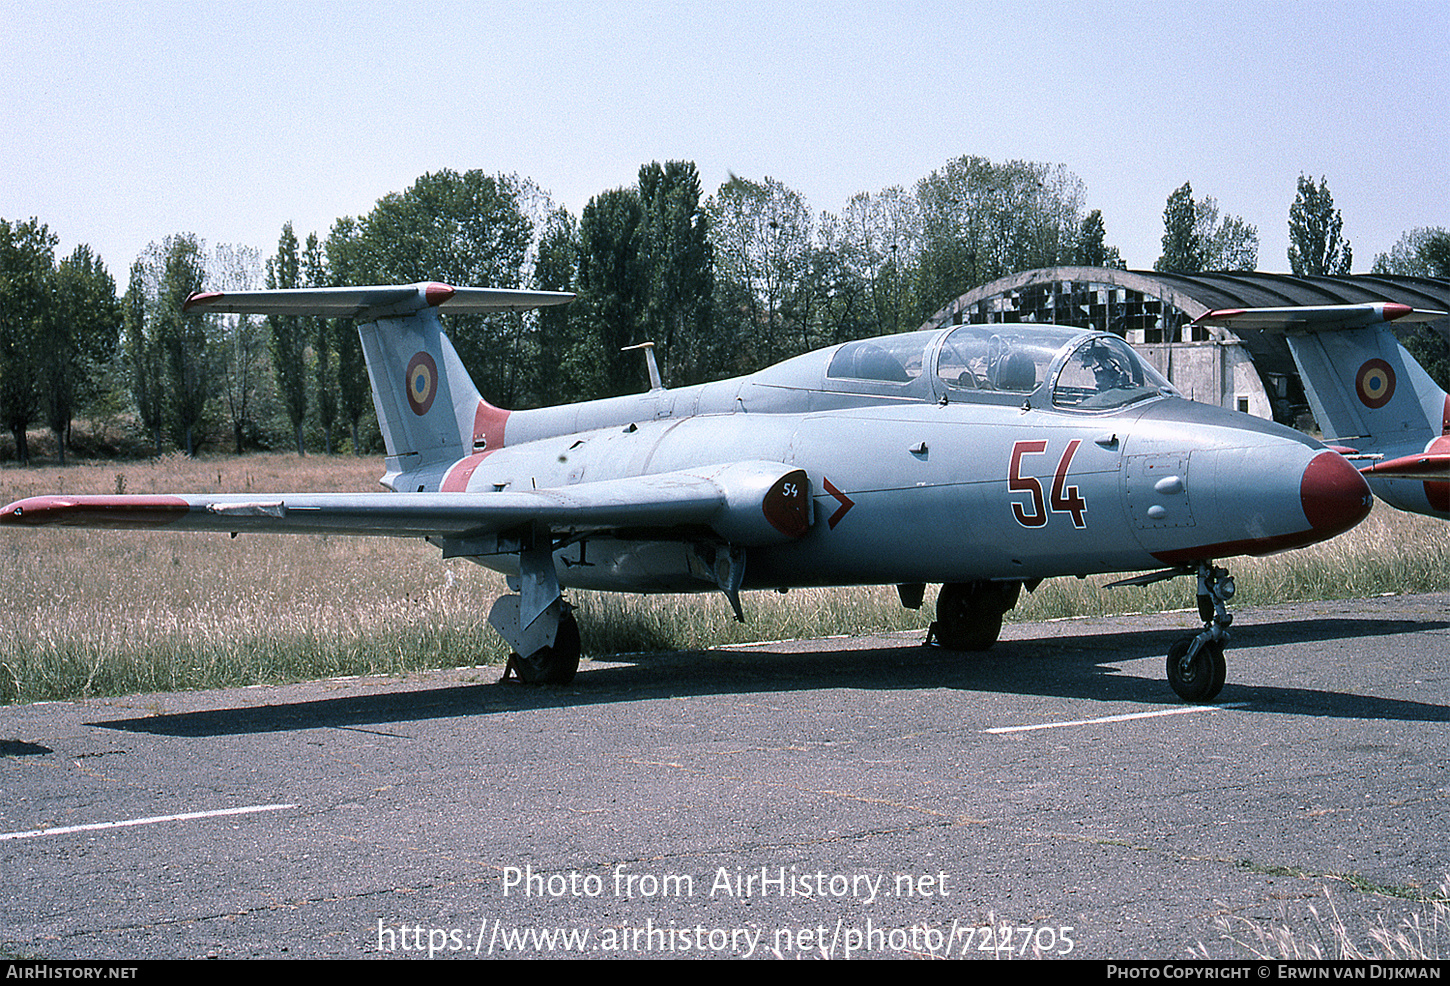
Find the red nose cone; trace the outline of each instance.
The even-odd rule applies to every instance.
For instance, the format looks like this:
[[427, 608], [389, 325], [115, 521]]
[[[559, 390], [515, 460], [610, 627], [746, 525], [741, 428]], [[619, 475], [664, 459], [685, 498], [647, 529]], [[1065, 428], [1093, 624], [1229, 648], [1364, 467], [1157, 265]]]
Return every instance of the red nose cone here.
[[1367, 516], [1374, 498], [1361, 474], [1338, 453], [1325, 451], [1315, 457], [1305, 469], [1301, 482], [1301, 501], [1305, 515], [1315, 532], [1324, 539], [1352, 528]]

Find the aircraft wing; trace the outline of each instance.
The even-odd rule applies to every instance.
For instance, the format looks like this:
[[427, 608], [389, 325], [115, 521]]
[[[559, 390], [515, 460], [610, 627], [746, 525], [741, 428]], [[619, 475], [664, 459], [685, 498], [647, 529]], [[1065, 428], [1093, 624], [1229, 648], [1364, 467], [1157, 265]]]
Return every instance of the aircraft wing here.
[[782, 542], [803, 536], [811, 522], [810, 491], [805, 472], [779, 463], [741, 462], [701, 469], [542, 489], [447, 493], [356, 493], [244, 495], [45, 495], [16, 501], [3, 509], [0, 525], [67, 527], [393, 536], [475, 541], [537, 523], [561, 533], [581, 534], [623, 532], [645, 539], [676, 539], [686, 532], [707, 529], [735, 545], [750, 546]]
[[316, 315], [330, 317], [356, 317], [367, 321], [382, 317], [407, 314], [430, 306], [442, 312], [465, 314], [512, 310], [525, 310], [566, 303], [576, 298], [573, 293], [492, 288], [456, 288], [436, 281], [409, 285], [284, 289], [261, 291], [220, 292], [200, 292], [189, 297], [183, 307], [186, 312], [280, 315]]
[[1260, 329], [1286, 331], [1309, 331], [1368, 327], [1390, 321], [1412, 322], [1426, 322], [1450, 317], [1450, 312], [1417, 309], [1402, 304], [1382, 302], [1378, 303], [1270, 308], [1222, 309], [1211, 311], [1195, 320], [1194, 324], [1223, 326], [1236, 329]]

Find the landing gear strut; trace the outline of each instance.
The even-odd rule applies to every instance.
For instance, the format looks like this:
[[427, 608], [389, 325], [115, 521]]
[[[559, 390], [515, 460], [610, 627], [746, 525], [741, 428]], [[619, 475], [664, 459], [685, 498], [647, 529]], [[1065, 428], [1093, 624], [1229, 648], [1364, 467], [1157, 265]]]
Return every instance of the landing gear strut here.
[[928, 645], [934, 638], [943, 649], [962, 651], [985, 651], [998, 640], [1004, 613], [1014, 607], [1019, 596], [1022, 582], [1000, 582], [950, 583], [942, 585], [936, 604], [937, 618], [930, 626], [927, 638]]
[[1215, 698], [1223, 687], [1226, 677], [1225, 646], [1230, 638], [1226, 628], [1232, 623], [1232, 614], [1227, 612], [1226, 603], [1234, 597], [1234, 580], [1225, 569], [1213, 567], [1210, 561], [1198, 565], [1198, 605], [1200, 617], [1204, 620], [1204, 629], [1199, 634], [1182, 638], [1174, 643], [1167, 657], [1167, 674], [1170, 685], [1179, 697], [1188, 702], [1207, 702]]
[[499, 538], [497, 547], [505, 551], [517, 550], [519, 557], [519, 575], [509, 577], [509, 585], [518, 593], [498, 597], [489, 613], [488, 622], [513, 648], [501, 680], [508, 681], [514, 675], [525, 684], [567, 685], [574, 679], [581, 653], [580, 633], [570, 605], [562, 599], [553, 554], [555, 547], [551, 533], [540, 525], [531, 525]]

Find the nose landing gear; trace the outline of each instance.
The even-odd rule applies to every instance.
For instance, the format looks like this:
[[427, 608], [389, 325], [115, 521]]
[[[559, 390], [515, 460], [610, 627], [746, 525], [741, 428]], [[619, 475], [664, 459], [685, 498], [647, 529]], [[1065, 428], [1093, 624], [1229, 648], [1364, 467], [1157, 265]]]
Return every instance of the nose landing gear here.
[[1198, 605], [1200, 617], [1204, 620], [1204, 629], [1196, 635], [1184, 637], [1175, 642], [1168, 653], [1166, 667], [1169, 684], [1180, 698], [1189, 702], [1207, 702], [1215, 698], [1223, 687], [1226, 677], [1225, 647], [1229, 639], [1227, 628], [1232, 622], [1232, 614], [1227, 612], [1226, 603], [1234, 597], [1234, 580], [1225, 569], [1214, 567], [1210, 561], [1198, 565]]

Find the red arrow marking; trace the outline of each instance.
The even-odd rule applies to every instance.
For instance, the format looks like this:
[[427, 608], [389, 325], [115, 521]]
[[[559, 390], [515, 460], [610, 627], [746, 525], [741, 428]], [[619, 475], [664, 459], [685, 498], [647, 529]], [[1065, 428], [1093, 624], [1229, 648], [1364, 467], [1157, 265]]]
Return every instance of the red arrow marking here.
[[840, 502], [841, 506], [836, 510], [828, 520], [828, 528], [833, 529], [854, 505], [854, 501], [840, 491], [828, 479], [822, 478], [823, 486], [828, 493]]

